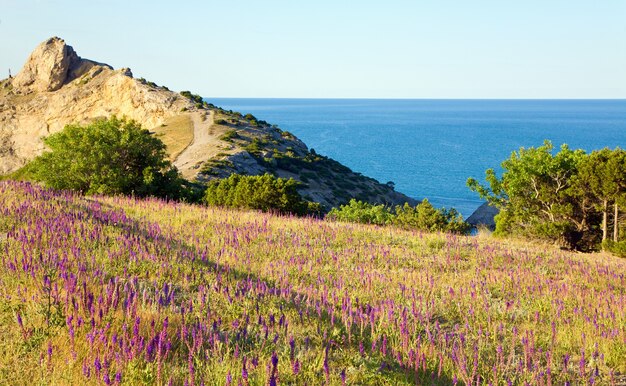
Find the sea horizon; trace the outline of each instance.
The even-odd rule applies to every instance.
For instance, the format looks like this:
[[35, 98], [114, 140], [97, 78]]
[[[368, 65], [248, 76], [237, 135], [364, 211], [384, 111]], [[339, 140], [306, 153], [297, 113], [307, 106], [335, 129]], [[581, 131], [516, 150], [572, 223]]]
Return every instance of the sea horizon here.
[[394, 100], [439, 101], [626, 101], [626, 97], [620, 98], [429, 98], [409, 97], [405, 98], [399, 97], [203, 97], [203, 100], [207, 101], [216, 100], [240, 100], [249, 99], [272, 100]]
[[420, 200], [427, 197], [437, 207], [455, 207], [466, 219], [483, 201], [466, 187], [465, 182], [470, 176], [483, 181], [485, 169], [493, 168], [500, 172], [500, 163], [521, 147], [541, 146], [544, 140], [551, 140], [556, 149], [564, 142], [571, 147], [590, 151], [606, 147], [626, 147], [626, 99], [498, 99], [346, 98], [203, 98], [208, 102], [225, 109], [249, 113], [294, 134], [319, 153], [333, 158], [354, 170], [382, 182], [393, 181], [398, 191]]

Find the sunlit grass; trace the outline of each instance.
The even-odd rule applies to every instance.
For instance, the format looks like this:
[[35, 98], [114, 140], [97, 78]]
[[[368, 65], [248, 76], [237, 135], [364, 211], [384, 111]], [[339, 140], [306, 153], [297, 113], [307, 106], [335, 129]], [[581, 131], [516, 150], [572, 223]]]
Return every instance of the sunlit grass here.
[[610, 384], [626, 372], [626, 265], [623, 260], [603, 255], [572, 254], [546, 246], [481, 237], [468, 237], [405, 231], [393, 228], [327, 222], [147, 200], [143, 201], [124, 198], [83, 198], [22, 183], [0, 182], [0, 237], [0, 275], [0, 384], [40, 383], [45, 384], [157, 383], [222, 385], [227, 384], [357, 384], [561, 384], [565, 382]]
[[171, 160], [176, 159], [181, 152], [190, 145], [194, 137], [194, 129], [190, 114], [181, 114], [168, 118], [162, 126], [154, 128], [153, 130], [158, 138], [165, 144], [168, 155]]

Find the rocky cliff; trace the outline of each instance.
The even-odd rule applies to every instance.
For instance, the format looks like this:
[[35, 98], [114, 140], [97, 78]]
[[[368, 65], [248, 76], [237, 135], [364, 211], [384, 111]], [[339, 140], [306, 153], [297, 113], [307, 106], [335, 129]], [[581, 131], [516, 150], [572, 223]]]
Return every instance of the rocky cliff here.
[[109, 65], [82, 58], [60, 38], [54, 37], [43, 42], [33, 51], [23, 68], [15, 77], [0, 81], [0, 175], [15, 171], [44, 150], [42, 138], [59, 131], [69, 123], [86, 123], [97, 118], [115, 115], [134, 119], [161, 138], [167, 147], [172, 160], [186, 178], [204, 181], [234, 173], [257, 174], [268, 172], [281, 177], [291, 177], [302, 182], [301, 192], [303, 196], [321, 203], [328, 209], [346, 202], [353, 197], [376, 203], [398, 204], [415, 201], [386, 185], [352, 171], [334, 160], [310, 152], [306, 145], [294, 136], [254, 117], [225, 111], [188, 92], [178, 93], [142, 79], [135, 79], [128, 67], [116, 70]]
[[130, 69], [115, 70], [110, 66], [81, 58], [61, 38], [53, 37], [40, 44], [32, 53], [21, 71], [13, 79], [6, 79], [0, 82], [0, 175], [15, 170], [43, 151], [42, 137], [58, 131], [70, 123], [84, 123], [98, 117], [107, 117], [114, 114], [136, 120], [149, 129], [163, 124], [167, 118], [180, 114], [181, 109], [194, 107], [192, 102], [176, 93], [143, 83], [133, 78]]

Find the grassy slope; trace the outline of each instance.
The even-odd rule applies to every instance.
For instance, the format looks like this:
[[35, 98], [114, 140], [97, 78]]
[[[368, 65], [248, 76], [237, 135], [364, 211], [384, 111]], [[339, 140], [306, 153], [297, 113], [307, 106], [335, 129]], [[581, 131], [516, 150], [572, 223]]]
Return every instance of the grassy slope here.
[[[26, 184], [0, 181], [0, 383], [68, 384], [114, 382], [117, 373], [125, 384], [164, 382], [225, 385], [229, 372], [234, 386], [241, 380], [244, 361], [250, 384], [267, 384], [273, 372], [282, 384], [340, 384], [343, 370], [348, 384], [451, 384], [456, 378], [461, 383], [539, 383], [590, 380], [606, 384], [626, 371], [623, 359], [626, 355], [626, 261], [600, 255], [577, 255], [543, 247], [484, 239], [407, 232], [395, 229], [336, 223], [124, 198], [85, 198], [55, 193]], [[271, 358], [274, 353], [278, 361], [274, 372]], [[301, 369], [294, 375], [296, 360]]]
[[165, 144], [170, 160], [174, 160], [193, 140], [194, 136], [194, 130], [192, 121], [189, 114], [180, 114], [170, 118], [161, 126], [153, 129], [153, 130], [157, 137]]

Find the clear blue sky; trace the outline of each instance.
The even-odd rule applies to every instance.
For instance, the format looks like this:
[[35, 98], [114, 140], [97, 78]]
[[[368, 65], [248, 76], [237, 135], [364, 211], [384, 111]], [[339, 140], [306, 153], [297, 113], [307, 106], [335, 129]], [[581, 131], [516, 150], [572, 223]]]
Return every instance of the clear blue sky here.
[[486, 0], [374, 1], [321, 0], [311, 1], [277, 0], [181, 1], [174, 1], [94, 0], [84, 1], [38, 0], [0, 0], [0, 77], [7, 77], [9, 67], [15, 74], [36, 45], [50, 36], [61, 36], [83, 57], [105, 62], [115, 67], [130, 67], [134, 74], [178, 90], [188, 89], [207, 97], [320, 97], [423, 98], [626, 98], [626, 0], [620, 0]]

